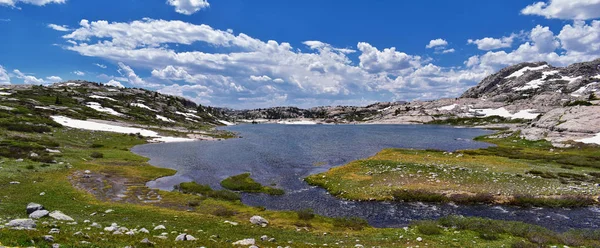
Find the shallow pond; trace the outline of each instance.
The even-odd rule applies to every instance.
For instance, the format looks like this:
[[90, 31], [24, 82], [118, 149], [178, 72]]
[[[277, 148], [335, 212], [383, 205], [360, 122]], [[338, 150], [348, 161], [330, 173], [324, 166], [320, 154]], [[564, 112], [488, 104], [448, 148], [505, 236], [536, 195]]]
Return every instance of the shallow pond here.
[[285, 190], [286, 194], [282, 196], [272, 196], [261, 194], [243, 194], [242, 200], [245, 204], [277, 210], [294, 210], [311, 208], [318, 214], [329, 216], [356, 216], [367, 219], [372, 226], [379, 227], [395, 227], [406, 226], [410, 221], [418, 219], [430, 219], [450, 215], [476, 216], [507, 220], [517, 220], [540, 225], [556, 230], [565, 230], [571, 228], [597, 228], [600, 224], [600, 209], [595, 207], [574, 209], [523, 208], [485, 205], [477, 206], [458, 206], [451, 204], [395, 203], [385, 202], [361, 202], [345, 201], [329, 195], [325, 190], [307, 185], [302, 179], [308, 175], [325, 171], [332, 167], [342, 165], [351, 161], [371, 156], [385, 148], [440, 149], [450, 151], [486, 147], [490, 144], [473, 141], [474, 137], [490, 133], [486, 130], [424, 125], [290, 125], [262, 124], [231, 126], [224, 129], [239, 133], [242, 138], [219, 141], [205, 141], [181, 143], [148, 144], [134, 147], [133, 152], [151, 158], [150, 163], [156, 166], [171, 168], [179, 171], [175, 176], [163, 178], [148, 183], [149, 187], [170, 190], [179, 182], [194, 181], [220, 189], [219, 182], [230, 176], [248, 172], [252, 173], [253, 178], [265, 185], [274, 185]]

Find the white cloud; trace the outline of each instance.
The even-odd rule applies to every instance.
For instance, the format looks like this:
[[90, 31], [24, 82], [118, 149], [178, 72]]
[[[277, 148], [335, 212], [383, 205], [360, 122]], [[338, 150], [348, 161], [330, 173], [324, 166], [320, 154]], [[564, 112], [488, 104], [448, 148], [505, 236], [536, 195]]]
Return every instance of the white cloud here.
[[548, 2], [537, 2], [528, 6], [521, 10], [521, 13], [525, 15], [537, 15], [542, 16], [548, 19], [580, 20], [586, 20], [600, 18], [600, 0], [548, 0]]
[[[546, 60], [552, 63], [559, 61], [557, 65], [588, 60], [590, 54], [574, 54], [574, 50], [561, 51], [561, 39], [548, 28], [539, 26], [530, 31], [528, 37], [523, 37], [526, 42], [513, 51], [489, 52], [469, 58], [465, 63], [466, 67], [441, 67], [430, 63], [428, 59], [398, 51], [393, 47], [379, 49], [366, 42], [360, 42], [354, 47], [339, 48], [321, 41], [304, 41], [302, 48], [294, 48], [288, 43], [271, 40], [263, 41], [242, 33], [236, 34], [206, 26], [177, 21], [144, 19], [130, 22], [114, 22], [81, 20], [79, 28], [63, 36], [67, 44], [65, 48], [85, 56], [98, 58], [118, 64], [122, 79], [104, 75], [103, 80], [115, 79], [139, 87], [145, 87], [184, 96], [199, 102], [222, 106], [246, 108], [279, 104], [305, 106], [337, 104], [360, 104], [384, 99], [392, 100], [432, 99], [442, 97], [456, 97], [489, 74], [505, 66], [520, 62]], [[578, 32], [564, 32], [565, 36], [574, 37], [597, 24], [572, 24]], [[217, 48], [218, 53], [194, 50], [190, 45], [199, 43]], [[454, 49], [439, 45], [434, 47], [437, 53], [450, 53]], [[143, 73], [150, 72], [151, 76], [143, 79], [135, 73], [131, 67]], [[354, 61], [348, 56], [352, 53], [357, 53], [358, 61]], [[582, 41], [593, 46], [594, 42]]]
[[475, 40], [471, 39], [468, 40], [468, 44], [473, 44], [477, 45], [478, 49], [487, 51], [492, 50], [511, 47], [513, 42], [516, 37], [515, 33], [510, 35], [511, 36], [507, 36], [499, 38], [495, 38], [487, 37], [480, 39]]
[[54, 83], [62, 81], [62, 78], [57, 76], [50, 76], [45, 78], [47, 79], [49, 83]]
[[74, 74], [78, 76], [83, 76], [86, 74], [84, 72], [80, 71], [76, 70], [78, 71], [71, 72]]
[[[96, 65], [98, 67], [103, 68], [101, 69], [105, 69], [108, 67], [106, 65], [97, 63], [96, 63], [93, 64]], [[73, 44], [75, 45], [78, 43]]]
[[368, 43], [364, 42], [359, 42], [357, 46], [362, 53], [359, 57], [360, 63], [360, 67], [364, 68], [367, 71], [375, 73], [382, 72], [397, 72], [401, 70], [408, 69], [412, 67], [416, 67], [420, 65], [420, 56], [412, 56], [401, 52], [397, 52], [395, 47], [387, 48], [382, 51], [379, 50]]
[[439, 38], [437, 39], [431, 40], [427, 46], [426, 44], [426, 48], [444, 47], [448, 45], [448, 42], [446, 40]]
[[202, 9], [207, 8], [210, 6], [210, 5], [207, 0], [167, 0], [167, 4], [168, 4], [175, 7], [175, 11], [179, 13], [187, 15], [191, 15], [197, 12]]
[[124, 88], [123, 84], [121, 82], [114, 80], [111, 79], [110, 81], [106, 83], [106, 85], [111, 86], [122, 88]]
[[7, 5], [13, 7], [17, 4], [19, 3], [30, 4], [38, 6], [44, 6], [44, 5], [53, 3], [60, 4], [66, 3], [66, 0], [0, 0], [0, 6], [3, 5]]
[[129, 66], [128, 66], [121, 62], [119, 62], [118, 65], [120, 69], [118, 71], [123, 77], [127, 78], [128, 82], [131, 84], [138, 86], [144, 86], [148, 87], [153, 85], [147, 83], [135, 73], [135, 71]]
[[70, 31], [71, 29], [66, 25], [49, 24], [48, 23], [48, 27], [57, 31], [66, 32]]
[[5, 69], [1, 64], [0, 67], [0, 85], [3, 84], [11, 84], [10, 77]]
[[265, 75], [261, 76], [257, 76], [251, 75], [250, 78], [250, 80], [255, 81], [261, 81], [263, 82], [268, 81], [272, 81], [272, 79], [268, 76]]
[[455, 49], [453, 48], [449, 49], [446, 49], [441, 52], [441, 53], [445, 54], [450, 53], [454, 53], [455, 51]]
[[566, 50], [571, 53], [596, 54], [600, 57], [600, 21], [595, 20], [588, 25], [583, 21], [576, 21], [571, 25], [565, 25], [557, 37], [562, 45], [562, 48]]
[[593, 60], [597, 58], [600, 51], [600, 37], [599, 33], [600, 21], [592, 21], [589, 25], [582, 21], [576, 21], [573, 25], [565, 24], [557, 37], [549, 28], [538, 25], [529, 32], [528, 41], [520, 45], [517, 49], [507, 52], [506, 51], [488, 52], [485, 54], [471, 57], [465, 64], [470, 67], [492, 70], [498, 70], [506, 66], [522, 62], [545, 61], [556, 66], [565, 66], [574, 63]]
[[20, 70], [16, 69], [12, 72], [15, 73], [17, 78], [22, 79], [23, 79], [25, 84], [36, 84], [34, 85], [44, 84], [45, 82], [43, 79], [34, 77], [34, 76], [23, 74]]

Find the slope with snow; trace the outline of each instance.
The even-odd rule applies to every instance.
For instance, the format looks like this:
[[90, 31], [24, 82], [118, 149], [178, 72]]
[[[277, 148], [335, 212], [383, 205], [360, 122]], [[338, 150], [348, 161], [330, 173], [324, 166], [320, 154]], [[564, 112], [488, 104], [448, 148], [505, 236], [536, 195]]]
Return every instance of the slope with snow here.
[[157, 132], [145, 129], [132, 127], [127, 127], [85, 120], [78, 120], [63, 116], [50, 116], [54, 121], [64, 126], [72, 128], [95, 131], [100, 131], [120, 133], [129, 134], [139, 134], [145, 137], [151, 137], [153, 141], [162, 142], [173, 142], [196, 141], [193, 139], [176, 137], [160, 136]]
[[519, 70], [514, 72], [505, 78], [514, 78], [519, 77], [523, 75], [528, 71], [534, 71], [544, 69], [548, 67], [548, 65], [543, 65], [536, 67], [532, 67], [526, 66]]
[[123, 114], [118, 112], [111, 108], [101, 106], [101, 104], [96, 102], [89, 102], [85, 104], [87, 105], [86, 106], [100, 112], [106, 113], [117, 116], [126, 116]]

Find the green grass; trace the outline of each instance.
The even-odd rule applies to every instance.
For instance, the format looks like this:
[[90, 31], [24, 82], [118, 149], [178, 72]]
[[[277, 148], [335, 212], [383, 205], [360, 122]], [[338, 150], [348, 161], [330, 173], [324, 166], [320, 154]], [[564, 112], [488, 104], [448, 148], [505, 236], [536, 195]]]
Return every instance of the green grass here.
[[[527, 141], [514, 134], [504, 138], [480, 137], [477, 140], [493, 143], [498, 146], [483, 149], [458, 151], [453, 153], [433, 150], [387, 149], [370, 158], [351, 162], [346, 165], [333, 168], [326, 172], [310, 176], [305, 179], [310, 184], [322, 187], [335, 196], [353, 200], [385, 200], [433, 202], [453, 202], [459, 204], [493, 203], [557, 207], [562, 206], [577, 206], [598, 204], [594, 197], [600, 194], [600, 189], [594, 185], [600, 182], [599, 174], [600, 148], [594, 146], [578, 145], [571, 148], [555, 148], [545, 141]], [[537, 195], [535, 199], [521, 198], [525, 195]], [[518, 195], [519, 199], [513, 200]]]
[[250, 177], [250, 173], [245, 173], [238, 175], [229, 177], [221, 181], [221, 186], [225, 188], [230, 190], [251, 193], [263, 193], [271, 195], [283, 195], [284, 191], [280, 189], [274, 188], [268, 186], [264, 186], [256, 181]]

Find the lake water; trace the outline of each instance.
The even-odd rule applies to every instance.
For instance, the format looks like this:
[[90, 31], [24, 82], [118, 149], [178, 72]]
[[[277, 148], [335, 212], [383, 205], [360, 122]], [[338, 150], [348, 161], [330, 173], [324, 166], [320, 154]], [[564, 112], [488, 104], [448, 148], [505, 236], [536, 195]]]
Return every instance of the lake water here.
[[477, 206], [458, 206], [451, 204], [394, 203], [388, 202], [357, 202], [341, 200], [328, 194], [325, 190], [307, 185], [303, 180], [306, 176], [328, 170], [332, 167], [342, 165], [351, 161], [371, 156], [385, 148], [441, 149], [449, 151], [487, 147], [489, 144], [473, 141], [474, 137], [491, 133], [486, 130], [424, 125], [292, 125], [262, 124], [231, 126], [224, 129], [239, 133], [242, 138], [219, 141], [205, 141], [181, 143], [148, 144], [134, 147], [133, 152], [151, 158], [150, 163], [156, 166], [175, 169], [179, 172], [175, 176], [163, 178], [148, 183], [149, 187], [170, 190], [179, 182], [194, 181], [201, 184], [208, 184], [215, 188], [220, 188], [219, 182], [228, 177], [246, 172], [250, 172], [255, 180], [265, 185], [274, 185], [285, 190], [287, 194], [280, 196], [271, 196], [263, 194], [243, 194], [242, 199], [243, 203], [254, 206], [261, 206], [275, 210], [296, 210], [310, 208], [318, 214], [335, 217], [355, 216], [367, 219], [371, 225], [378, 227], [397, 227], [406, 226], [410, 221], [420, 219], [432, 219], [450, 215], [475, 216], [508, 220], [517, 220], [542, 225], [555, 230], [565, 230], [571, 228], [598, 228], [600, 224], [600, 209], [595, 207], [574, 209], [519, 208], [515, 207], [481, 205]]

